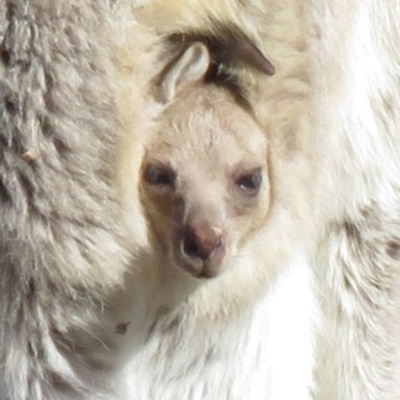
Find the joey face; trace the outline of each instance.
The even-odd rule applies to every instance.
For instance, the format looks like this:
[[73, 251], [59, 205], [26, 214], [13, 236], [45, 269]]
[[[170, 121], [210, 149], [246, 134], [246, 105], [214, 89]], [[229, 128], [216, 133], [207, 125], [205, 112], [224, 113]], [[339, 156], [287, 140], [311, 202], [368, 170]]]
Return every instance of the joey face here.
[[[185, 270], [194, 276], [209, 278], [217, 275], [238, 257], [250, 239], [264, 224], [269, 209], [270, 195], [269, 172], [267, 166], [267, 142], [266, 137], [250, 112], [240, 105], [237, 96], [226, 85], [205, 83], [207, 77], [217, 61], [208, 47], [203, 42], [193, 42], [164, 70], [155, 92], [163, 110], [154, 124], [155, 130], [149, 137], [141, 170], [140, 193], [153, 238], [158, 244], [167, 267], [172, 264]], [[243, 36], [242, 40], [226, 45], [227, 49], [237, 47], [242, 58], [268, 75], [271, 71], [269, 62], [251, 42]], [[236, 41], [237, 35], [228, 35], [228, 41]], [[231, 54], [223, 51], [218, 54]]]
[[270, 184], [267, 163], [267, 144], [265, 135], [249, 113], [236, 103], [233, 95], [227, 90], [211, 85], [200, 85], [188, 92], [180, 95], [178, 100], [167, 107], [158, 120], [153, 138], [148, 144], [142, 166], [140, 190], [142, 203], [147, 214], [151, 231], [165, 257], [166, 264], [173, 264], [187, 271], [195, 277], [212, 277], [217, 275], [231, 262], [240, 255], [240, 251], [265, 222], [269, 208]]

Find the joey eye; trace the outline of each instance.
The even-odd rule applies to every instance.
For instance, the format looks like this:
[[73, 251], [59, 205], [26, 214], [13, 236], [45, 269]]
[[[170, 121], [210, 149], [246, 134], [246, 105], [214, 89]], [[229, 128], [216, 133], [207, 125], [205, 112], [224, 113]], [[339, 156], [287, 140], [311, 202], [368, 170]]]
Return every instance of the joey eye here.
[[143, 175], [144, 181], [151, 185], [162, 186], [173, 186], [175, 182], [176, 178], [176, 173], [170, 167], [163, 165], [156, 165], [148, 165], [145, 169]]
[[236, 179], [235, 184], [242, 190], [249, 193], [250, 194], [254, 194], [259, 191], [260, 188], [262, 183], [262, 173], [261, 169], [256, 169], [241, 175]]

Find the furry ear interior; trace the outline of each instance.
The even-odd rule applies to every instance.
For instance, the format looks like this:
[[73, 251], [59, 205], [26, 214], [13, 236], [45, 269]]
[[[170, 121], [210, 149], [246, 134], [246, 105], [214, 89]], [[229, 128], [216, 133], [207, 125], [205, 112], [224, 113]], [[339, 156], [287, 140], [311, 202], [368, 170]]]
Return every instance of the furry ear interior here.
[[160, 99], [164, 104], [174, 99], [178, 92], [179, 92], [189, 85], [197, 83], [204, 77], [208, 70], [211, 62], [211, 60], [208, 48], [202, 43], [198, 42], [194, 42], [170, 65], [160, 83]]

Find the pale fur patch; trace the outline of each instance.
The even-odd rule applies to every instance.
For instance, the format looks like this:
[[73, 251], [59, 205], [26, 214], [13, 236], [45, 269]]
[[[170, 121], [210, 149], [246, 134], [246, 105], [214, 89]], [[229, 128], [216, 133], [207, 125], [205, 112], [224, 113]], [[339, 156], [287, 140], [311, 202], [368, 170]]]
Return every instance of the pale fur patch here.
[[[252, 400], [297, 398], [303, 400], [311, 399], [311, 395], [314, 346], [313, 336], [314, 326], [318, 318], [315, 305], [313, 279], [306, 253], [301, 250], [292, 260], [284, 272], [261, 298], [250, 308], [245, 309], [241, 314], [226, 320], [210, 316], [205, 319], [198, 312], [201, 294], [192, 296], [188, 304], [171, 316], [164, 315], [164, 322], [159, 321], [159, 329], [154, 331], [146, 344], [128, 369], [127, 376], [134, 377], [131, 387], [132, 397], [142, 400], [162, 399], [169, 400], [179, 398], [198, 400], [212, 400], [218, 398], [228, 398], [233, 400], [246, 399]], [[203, 292], [213, 290], [214, 282], [204, 283]], [[214, 290], [215, 296], [221, 296]], [[287, 382], [289, 376], [291, 385]]]
[[[7, 0], [0, 5], [1, 155], [0, 159], [1, 257], [0, 397], [5, 400], [207, 399], [309, 399], [326, 400], [394, 400], [399, 398], [399, 214], [399, 70], [400, 66], [398, 4], [390, 0], [345, 0], [323, 1], [260, 0], [114, 1], [70, 0], [35, 1]], [[194, 28], [214, 31], [210, 20], [233, 22], [249, 35], [277, 68], [274, 77], [261, 77], [246, 67], [239, 74], [259, 121], [268, 136], [274, 170], [274, 213], [262, 233], [239, 255], [231, 272], [201, 287], [183, 275], [160, 276], [147, 242], [147, 227], [137, 196], [138, 165], [155, 115], [160, 112], [145, 86], [166, 61], [158, 59], [164, 36]], [[316, 352], [315, 384], [310, 372]], [[141, 26], [131, 17], [133, 8]], [[177, 306], [175, 312], [159, 306]]]

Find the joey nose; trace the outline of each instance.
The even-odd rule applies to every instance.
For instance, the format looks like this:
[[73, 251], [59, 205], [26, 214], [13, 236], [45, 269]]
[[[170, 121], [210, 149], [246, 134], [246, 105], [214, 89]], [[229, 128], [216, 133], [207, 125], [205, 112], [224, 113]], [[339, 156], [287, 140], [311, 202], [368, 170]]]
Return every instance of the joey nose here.
[[212, 259], [218, 255], [223, 255], [224, 249], [224, 240], [220, 229], [211, 226], [206, 222], [202, 222], [204, 223], [188, 224], [185, 228], [183, 238], [183, 250], [186, 255], [192, 258], [199, 258], [204, 261], [207, 261]]

